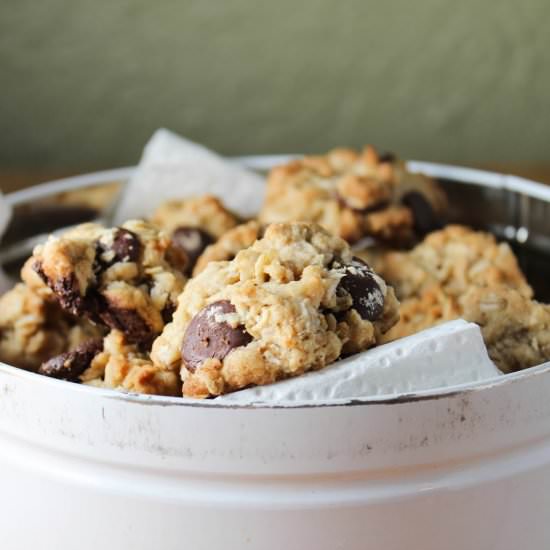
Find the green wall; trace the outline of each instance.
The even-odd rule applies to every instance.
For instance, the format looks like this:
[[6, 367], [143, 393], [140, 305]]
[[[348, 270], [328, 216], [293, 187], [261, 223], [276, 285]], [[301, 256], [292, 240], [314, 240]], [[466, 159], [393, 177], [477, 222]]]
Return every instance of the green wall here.
[[399, 151], [403, 156], [448, 162], [550, 161], [550, 1], [414, 0], [225, 1], [115, 0], [0, 0], [0, 167], [101, 168], [135, 163], [145, 141], [157, 126], [166, 126], [227, 154], [321, 151], [337, 144], [359, 145], [367, 141]]

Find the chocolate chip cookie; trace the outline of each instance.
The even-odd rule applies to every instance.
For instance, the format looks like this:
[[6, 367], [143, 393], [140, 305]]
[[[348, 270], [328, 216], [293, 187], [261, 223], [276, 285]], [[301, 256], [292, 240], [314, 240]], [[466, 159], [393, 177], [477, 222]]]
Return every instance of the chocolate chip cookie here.
[[89, 339], [103, 336], [101, 328], [94, 326], [86, 319], [73, 317], [62, 310], [55, 300], [40, 295], [24, 284], [20, 283], [0, 298], [0, 361], [25, 369], [35, 371], [39, 368], [42, 362], [53, 356], [75, 348]]
[[211, 195], [203, 195], [203, 196], [179, 200], [167, 201], [157, 208], [152, 217], [152, 221], [170, 235], [174, 245], [181, 253], [185, 260], [184, 270], [187, 275], [191, 274], [199, 256], [203, 253], [206, 248], [239, 223], [236, 217], [224, 207], [223, 203], [217, 198]]
[[64, 310], [76, 316], [86, 316], [94, 322], [123, 332], [128, 342], [149, 345], [155, 336], [160, 333], [174, 311], [177, 297], [184, 287], [185, 279], [178, 264], [179, 256], [172, 246], [169, 238], [152, 224], [142, 221], [129, 221], [122, 226], [108, 229], [96, 224], [84, 224], [68, 231], [59, 237], [50, 236], [45, 244], [36, 247], [31, 262], [32, 267], [53, 293]]
[[380, 157], [373, 147], [368, 146], [360, 153], [347, 149], [336, 149], [323, 156], [303, 158], [272, 170], [268, 178], [266, 199], [259, 218], [264, 223], [291, 221], [309, 221], [318, 223], [331, 232], [353, 243], [366, 236], [372, 236], [380, 240], [405, 245], [443, 225], [442, 219], [447, 205], [446, 196], [437, 183], [425, 176], [409, 172], [403, 162], [396, 160], [391, 154]]
[[184, 395], [201, 398], [215, 396], [252, 385], [265, 384], [321, 368], [342, 356], [365, 350], [377, 344], [398, 319], [398, 305], [392, 289], [366, 264], [353, 256], [347, 243], [314, 223], [281, 223], [267, 227], [264, 237], [240, 252], [229, 262], [212, 262], [197, 276], [190, 281], [181, 295], [174, 319], [154, 342], [151, 356], [155, 365], [166, 370], [180, 369]]

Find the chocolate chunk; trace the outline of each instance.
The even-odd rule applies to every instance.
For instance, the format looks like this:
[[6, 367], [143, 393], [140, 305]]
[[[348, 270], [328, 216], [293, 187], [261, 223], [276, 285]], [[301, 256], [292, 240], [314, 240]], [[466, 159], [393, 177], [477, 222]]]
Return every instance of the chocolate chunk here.
[[223, 360], [231, 350], [248, 344], [252, 339], [251, 335], [247, 333], [243, 326], [232, 327], [227, 322], [216, 320], [216, 316], [236, 312], [235, 308], [228, 300], [222, 300], [213, 303], [202, 309], [191, 321], [183, 337], [182, 352], [183, 363], [189, 371], [194, 372], [205, 359], [212, 358]]
[[428, 200], [420, 192], [412, 191], [403, 196], [402, 203], [412, 211], [413, 215], [415, 232], [421, 237], [422, 237], [431, 232], [442, 228], [444, 224], [437, 214]]
[[347, 310], [343, 310], [345, 311], [332, 311], [330, 312], [334, 317], [338, 324], [339, 323], [345, 321], [346, 317]]
[[51, 377], [75, 382], [79, 380], [79, 377], [90, 365], [95, 356], [103, 350], [103, 341], [100, 339], [93, 339], [85, 342], [72, 351], [66, 352], [52, 358], [42, 364], [37, 373]]
[[51, 280], [44, 272], [40, 263], [37, 261], [32, 265], [32, 269], [37, 273], [46, 284], [54, 293], [62, 309], [76, 316], [84, 314], [88, 304], [86, 300], [80, 293], [79, 285], [75, 275], [72, 274], [66, 278], [55, 280]]
[[354, 257], [352, 263], [336, 269], [342, 270], [344, 274], [339, 283], [337, 290], [338, 293], [346, 292], [351, 296], [353, 307], [359, 314], [361, 318], [370, 321], [375, 321], [381, 317], [384, 307], [384, 295], [378, 284], [370, 267], [359, 258]]
[[103, 303], [98, 315], [101, 321], [109, 327], [120, 331], [124, 334], [126, 342], [140, 344], [146, 348], [155, 336], [151, 328], [139, 314], [136, 310], [128, 308], [119, 308], [111, 306]]
[[49, 285], [57, 297], [59, 303], [63, 309], [76, 316], [80, 315], [86, 311], [86, 300], [81, 294], [76, 276], [72, 275], [67, 278], [58, 280]]
[[177, 270], [187, 275], [190, 275], [192, 269], [188, 269], [189, 263], [189, 259], [186, 253], [181, 249], [175, 245], [174, 241], [171, 241], [170, 246], [167, 248], [165, 256], [167, 261], [173, 269]]
[[175, 248], [185, 253], [187, 260], [185, 268], [186, 272], [191, 272], [198, 258], [203, 252], [207, 246], [213, 243], [214, 239], [206, 232], [199, 228], [195, 227], [182, 226], [175, 229], [172, 235], [172, 243]]
[[98, 243], [98, 260], [104, 268], [119, 262], [137, 262], [140, 256], [142, 247], [137, 234], [123, 228], [116, 228], [114, 234], [112, 243], [108, 245], [100, 241]]
[[137, 262], [139, 259], [141, 251], [141, 244], [137, 235], [131, 231], [121, 228], [117, 228], [115, 234], [112, 245], [112, 249], [115, 256], [115, 262]]

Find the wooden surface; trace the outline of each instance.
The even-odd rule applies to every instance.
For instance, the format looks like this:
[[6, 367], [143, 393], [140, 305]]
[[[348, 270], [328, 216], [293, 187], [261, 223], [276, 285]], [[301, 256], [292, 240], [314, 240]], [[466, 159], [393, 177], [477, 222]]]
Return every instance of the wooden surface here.
[[[64, 169], [44, 171], [4, 170], [0, 168], [0, 190], [7, 193], [33, 185], [56, 179], [84, 173], [91, 170], [73, 171]], [[512, 163], [502, 164], [481, 164], [474, 167], [517, 175], [545, 183], [550, 184], [550, 161], [549, 163], [531, 164], [516, 164]]]

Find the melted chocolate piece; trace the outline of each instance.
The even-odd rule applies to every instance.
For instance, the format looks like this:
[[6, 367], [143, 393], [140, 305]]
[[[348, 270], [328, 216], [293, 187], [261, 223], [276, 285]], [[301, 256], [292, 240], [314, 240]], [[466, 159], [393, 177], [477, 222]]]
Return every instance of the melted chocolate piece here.
[[431, 232], [442, 228], [444, 224], [437, 214], [428, 200], [420, 192], [412, 191], [403, 196], [402, 203], [412, 211], [414, 220], [414, 229], [418, 236], [422, 237]]
[[103, 306], [99, 312], [99, 317], [104, 324], [113, 329], [121, 331], [124, 335], [125, 339], [128, 343], [137, 344], [147, 347], [155, 336], [151, 328], [139, 314], [136, 310], [128, 308], [119, 308], [108, 305]]
[[192, 227], [182, 226], [175, 229], [172, 235], [172, 243], [175, 248], [185, 253], [187, 260], [185, 270], [188, 274], [191, 272], [198, 258], [203, 253], [204, 249], [215, 241], [208, 233], [197, 227]]
[[49, 285], [57, 297], [62, 308], [67, 311], [76, 316], [81, 315], [86, 309], [86, 300], [81, 294], [76, 276], [72, 275], [65, 279], [58, 280]]
[[182, 355], [184, 366], [193, 373], [206, 359], [213, 358], [223, 360], [231, 350], [248, 344], [253, 339], [242, 326], [234, 328], [227, 323], [217, 321], [215, 316], [236, 312], [235, 308], [227, 299], [212, 303], [204, 308], [192, 319], [185, 332], [182, 345]]
[[43, 363], [38, 370], [38, 373], [46, 376], [75, 382], [79, 381], [79, 377], [90, 365], [95, 356], [103, 350], [103, 341], [100, 339], [92, 339], [78, 346], [75, 350], [64, 353], [54, 357]]
[[354, 257], [351, 264], [346, 265], [342, 267], [344, 275], [341, 279], [337, 288], [337, 292], [346, 292], [351, 296], [354, 309], [358, 312], [362, 319], [370, 321], [375, 321], [381, 317], [384, 307], [384, 295], [378, 284], [370, 267], [359, 258]]
[[52, 280], [46, 276], [39, 261], [33, 264], [32, 268], [54, 293], [62, 309], [76, 316], [82, 315], [88, 307], [87, 300], [80, 293], [78, 282], [74, 274], [64, 279]]

